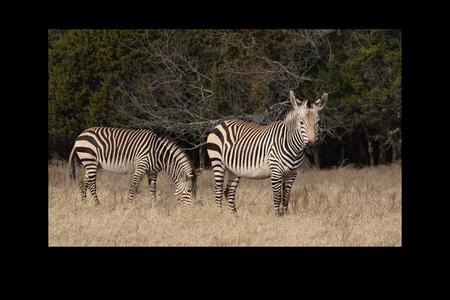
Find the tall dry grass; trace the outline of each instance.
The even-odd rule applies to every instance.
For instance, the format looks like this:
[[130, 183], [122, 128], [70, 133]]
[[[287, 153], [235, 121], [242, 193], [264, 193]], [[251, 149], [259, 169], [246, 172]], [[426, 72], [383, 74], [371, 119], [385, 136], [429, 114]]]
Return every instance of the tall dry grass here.
[[224, 212], [218, 211], [213, 198], [213, 173], [205, 170], [198, 179], [198, 197], [205, 205], [188, 208], [179, 206], [173, 196], [174, 186], [165, 174], [160, 173], [157, 184], [157, 202], [150, 201], [147, 180], [143, 180], [133, 204], [127, 201], [128, 185], [131, 175], [120, 175], [99, 171], [97, 189], [101, 205], [96, 207], [88, 192], [87, 203], [81, 203], [78, 187], [81, 170], [77, 170], [77, 183], [69, 180], [67, 165], [49, 164], [48, 179], [49, 246], [401, 246], [401, 164], [360, 169], [342, 168], [331, 170], [300, 170], [292, 191], [288, 215], [281, 218], [274, 217], [270, 180], [241, 180], [236, 196], [237, 216], [230, 215], [224, 199]]

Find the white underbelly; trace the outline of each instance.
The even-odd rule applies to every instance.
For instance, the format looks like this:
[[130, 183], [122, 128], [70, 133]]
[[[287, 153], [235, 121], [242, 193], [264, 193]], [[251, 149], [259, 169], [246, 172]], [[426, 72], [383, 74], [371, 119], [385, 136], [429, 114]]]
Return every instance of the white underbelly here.
[[238, 169], [228, 168], [229, 170], [237, 176], [247, 178], [257, 179], [261, 179], [270, 177], [270, 169], [267, 163], [264, 163], [259, 166], [251, 169]]
[[123, 174], [125, 174], [130, 173], [134, 171], [134, 165], [132, 164], [122, 164], [108, 163], [100, 162], [103, 169], [109, 171], [116, 173]]

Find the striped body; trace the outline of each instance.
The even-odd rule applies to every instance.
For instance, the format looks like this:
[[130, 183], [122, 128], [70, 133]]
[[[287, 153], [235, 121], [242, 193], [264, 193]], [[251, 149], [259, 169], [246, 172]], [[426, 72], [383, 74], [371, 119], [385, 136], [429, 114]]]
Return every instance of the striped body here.
[[[296, 177], [298, 167], [303, 163], [305, 146], [316, 145], [319, 128], [319, 119], [317, 111], [324, 106], [307, 108], [307, 100], [300, 105], [291, 92], [291, 99], [295, 108], [286, 116], [284, 121], [275, 122], [265, 126], [261, 126], [237, 120], [227, 120], [216, 126], [208, 136], [207, 143], [208, 154], [210, 158], [215, 178], [215, 196], [216, 202], [221, 208], [223, 193], [232, 212], [237, 213], [234, 201], [236, 189], [241, 177], [256, 179], [270, 178], [272, 184], [275, 215], [286, 214], [291, 187]], [[223, 190], [224, 177], [226, 172], [230, 175], [225, 190]], [[322, 98], [326, 101], [326, 93]]]
[[137, 190], [139, 184], [145, 174], [148, 176], [151, 196], [156, 200], [156, 184], [157, 172], [166, 171], [176, 185], [176, 197], [181, 203], [190, 204], [193, 197], [192, 193], [195, 186], [195, 176], [190, 159], [174, 142], [167, 138], [161, 138], [148, 129], [135, 130], [105, 127], [93, 127], [82, 132], [76, 139], [69, 161], [73, 163], [74, 153], [78, 156], [85, 170], [81, 185], [81, 196], [84, 201], [88, 186], [94, 199], [98, 203], [96, 192], [96, 174], [99, 167], [112, 172], [121, 173], [133, 172], [133, 177], [130, 187], [128, 199], [132, 200]]
[[[303, 145], [299, 144], [293, 152], [287, 144], [288, 140], [284, 138], [286, 135], [286, 125], [282, 122], [278, 122], [263, 126], [248, 123], [238, 120], [227, 120], [216, 126], [208, 138], [208, 152], [212, 161], [218, 159], [230, 172], [239, 177], [258, 179], [268, 178], [271, 174], [271, 164], [276, 163], [279, 167], [281, 172], [284, 173], [297, 169], [303, 161]], [[215, 149], [212, 144], [218, 146]]]

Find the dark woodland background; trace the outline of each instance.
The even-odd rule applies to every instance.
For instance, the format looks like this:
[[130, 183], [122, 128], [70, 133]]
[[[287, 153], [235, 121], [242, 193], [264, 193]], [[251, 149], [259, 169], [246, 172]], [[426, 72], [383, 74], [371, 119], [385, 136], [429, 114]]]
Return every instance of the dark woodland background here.
[[[321, 168], [349, 165], [360, 167], [367, 165], [388, 164], [401, 158], [402, 133], [401, 128], [402, 30], [165, 30], [48, 30], [48, 159], [67, 159], [77, 135], [90, 126], [111, 126], [131, 128], [149, 128], [160, 134], [169, 135], [185, 148], [191, 148], [204, 142], [209, 131], [220, 121], [231, 118], [238, 118], [263, 125], [283, 118], [290, 108], [289, 90], [293, 90], [298, 98], [314, 101], [325, 92], [329, 93], [327, 107], [321, 111], [322, 140], [318, 151], [308, 158], [312, 164]], [[209, 161], [204, 147], [186, 151], [193, 157], [196, 166], [209, 166]]]

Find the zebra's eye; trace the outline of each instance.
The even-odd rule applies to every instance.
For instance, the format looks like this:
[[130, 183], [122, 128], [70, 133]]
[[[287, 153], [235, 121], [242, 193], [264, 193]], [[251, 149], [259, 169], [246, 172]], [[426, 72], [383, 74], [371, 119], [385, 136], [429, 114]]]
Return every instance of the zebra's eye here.
[[304, 125], [304, 122], [302, 121], [300, 121], [300, 125]]

